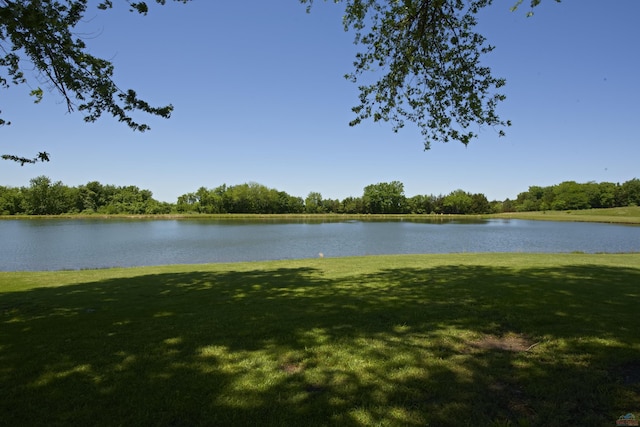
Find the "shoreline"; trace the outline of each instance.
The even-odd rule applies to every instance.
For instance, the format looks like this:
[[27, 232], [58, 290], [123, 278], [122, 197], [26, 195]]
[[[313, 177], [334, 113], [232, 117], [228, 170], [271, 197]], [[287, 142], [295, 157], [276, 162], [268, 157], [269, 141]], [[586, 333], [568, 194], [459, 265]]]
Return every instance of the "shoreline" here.
[[472, 215], [448, 214], [309, 214], [201, 214], [195, 213], [173, 214], [83, 214], [39, 215], [0, 215], [0, 220], [18, 219], [22, 220], [39, 219], [100, 219], [104, 220], [117, 219], [148, 220], [148, 219], [165, 220], [197, 219], [226, 220], [290, 220], [345, 221], [352, 220], [373, 221], [384, 220], [388, 221], [419, 220], [431, 221], [454, 220], [474, 220], [509, 219], [580, 222], [589, 222], [632, 225], [640, 225], [640, 207], [634, 207], [579, 210], [569, 211], [548, 211], [518, 212]]

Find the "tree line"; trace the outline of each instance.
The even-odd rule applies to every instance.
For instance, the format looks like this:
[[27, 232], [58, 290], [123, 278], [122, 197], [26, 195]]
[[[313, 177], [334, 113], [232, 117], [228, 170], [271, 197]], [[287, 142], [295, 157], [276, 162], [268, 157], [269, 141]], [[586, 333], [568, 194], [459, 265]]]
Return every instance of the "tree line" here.
[[640, 205], [640, 179], [635, 178], [621, 184], [592, 182], [581, 184], [570, 181], [547, 187], [532, 186], [525, 192], [520, 193], [515, 200], [491, 201], [482, 193], [471, 193], [458, 189], [446, 195], [417, 195], [410, 197], [405, 195], [403, 182], [395, 181], [372, 184], [365, 187], [361, 196], [342, 199], [323, 198], [320, 192], [310, 192], [304, 199], [254, 182], [228, 186], [224, 184], [214, 188], [201, 187], [195, 191], [178, 196], [176, 203], [161, 202], [153, 198], [152, 191], [132, 186], [105, 185], [95, 181], [75, 187], [68, 186], [59, 181], [55, 182], [44, 175], [31, 179], [28, 187], [10, 187], [0, 186], [0, 215], [116, 214], [247, 214], [483, 214], [522, 211], [553, 210], [570, 210], [630, 206]]
[[135, 186], [124, 186], [104, 185], [95, 181], [76, 187], [70, 187], [59, 181], [55, 182], [45, 176], [40, 176], [30, 180], [30, 185], [26, 187], [8, 187], [0, 186], [0, 215], [33, 215], [88, 214], [94, 213], [105, 214], [162, 214], [171, 213], [174, 205], [153, 199], [151, 191], [142, 189]]
[[368, 185], [364, 189], [361, 197], [348, 197], [342, 200], [323, 197], [321, 193], [312, 191], [304, 199], [255, 183], [248, 183], [232, 186], [222, 185], [212, 189], [201, 187], [195, 192], [188, 193], [178, 197], [175, 209], [181, 213], [206, 213], [210, 214], [255, 213], [268, 214], [272, 213], [341, 214], [424, 214], [435, 213], [458, 214], [478, 214], [491, 213], [493, 207], [484, 194], [472, 194], [459, 189], [445, 196], [423, 195], [409, 197], [405, 195], [403, 183], [396, 181]]
[[508, 209], [514, 211], [575, 210], [595, 208], [604, 208], [634, 206], [640, 205], [640, 179], [635, 178], [620, 184], [615, 184], [610, 182], [594, 183], [596, 182], [578, 183], [571, 181], [566, 181], [556, 185], [543, 187], [539, 186], [532, 186], [525, 192], [520, 193], [514, 202], [509, 202]]

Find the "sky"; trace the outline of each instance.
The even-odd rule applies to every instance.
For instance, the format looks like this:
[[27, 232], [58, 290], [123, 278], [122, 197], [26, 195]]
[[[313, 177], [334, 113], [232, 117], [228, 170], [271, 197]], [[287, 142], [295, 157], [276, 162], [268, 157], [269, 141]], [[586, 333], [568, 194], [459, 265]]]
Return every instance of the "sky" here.
[[358, 94], [357, 87], [342, 77], [351, 70], [357, 48], [353, 43], [353, 33], [345, 32], [342, 25], [343, 5], [316, 0], [310, 13], [296, 0], [194, 0], [188, 4], [169, 2], [164, 6], [153, 5], [147, 17], [129, 12], [124, 1], [116, 0], [112, 10], [103, 12], [91, 5], [78, 33], [85, 39], [91, 53], [113, 61], [116, 82], [122, 89], [134, 88], [140, 97], [155, 105], [173, 104], [175, 109], [170, 120], [141, 115], [135, 117], [151, 126], [150, 132], [138, 133], [106, 115], [96, 123], [86, 124], [80, 111], [69, 113], [56, 92], [46, 92], [44, 101], [36, 105], [28, 95], [31, 87], [17, 86], [0, 90], [0, 112], [13, 124], [0, 128], [0, 152], [33, 157], [42, 150], [51, 154], [51, 162], [24, 166], [6, 161], [0, 162], [0, 186], [28, 187], [30, 179], [43, 175], [73, 187], [93, 181], [120, 186], [133, 185], [152, 191], [155, 199], [175, 203], [179, 195], [205, 188], [254, 182], [303, 198], [313, 191], [330, 200], [361, 196], [366, 185], [395, 181], [403, 182], [406, 196], [447, 194], [457, 189], [486, 195], [489, 200], [513, 199], [533, 185], [550, 186], [565, 181], [623, 182], [640, 176], [640, 48], [640, 0], [566, 0], [561, 3], [545, 0], [528, 19], [524, 5], [516, 12], [509, 11], [515, 0], [497, 0], [479, 15], [478, 29], [496, 49], [482, 60], [497, 76], [506, 78], [505, 99], [498, 107], [500, 118], [513, 121], [502, 138], [494, 128], [473, 128], [481, 134], [466, 147], [458, 142], [436, 143], [426, 152], [419, 129], [409, 124], [395, 135], [390, 124], [367, 122], [349, 128]]

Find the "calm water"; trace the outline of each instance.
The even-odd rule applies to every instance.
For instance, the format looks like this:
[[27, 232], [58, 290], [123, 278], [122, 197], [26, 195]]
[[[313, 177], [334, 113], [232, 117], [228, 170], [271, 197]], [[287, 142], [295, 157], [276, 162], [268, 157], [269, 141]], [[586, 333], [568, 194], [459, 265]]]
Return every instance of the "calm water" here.
[[336, 222], [309, 222], [182, 220], [33, 220], [0, 220], [0, 271], [77, 269], [110, 267], [308, 258], [317, 257], [322, 253], [327, 257], [375, 254], [441, 253], [464, 252], [640, 252], [640, 227], [604, 224], [511, 220], [492, 220], [473, 222], [423, 222], [401, 221], [379, 222], [354, 221]]

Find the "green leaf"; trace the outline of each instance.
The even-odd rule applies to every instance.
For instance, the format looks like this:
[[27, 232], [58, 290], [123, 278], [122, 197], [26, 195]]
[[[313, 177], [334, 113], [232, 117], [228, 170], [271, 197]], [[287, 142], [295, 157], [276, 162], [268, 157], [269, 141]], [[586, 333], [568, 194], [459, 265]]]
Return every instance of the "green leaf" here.
[[34, 101], [36, 104], [41, 102], [43, 98], [43, 91], [42, 89], [38, 87], [37, 89], [33, 89], [30, 93], [30, 96], [32, 96], [36, 98]]

